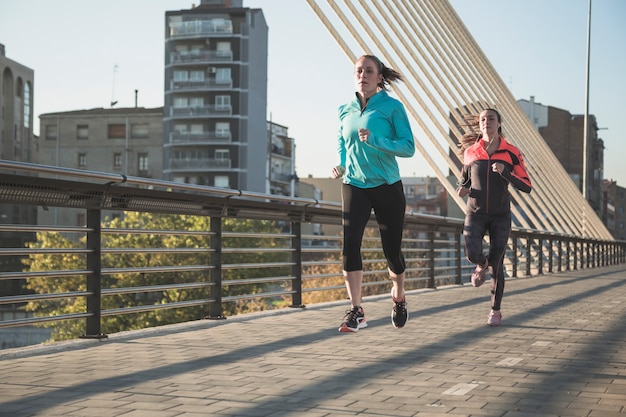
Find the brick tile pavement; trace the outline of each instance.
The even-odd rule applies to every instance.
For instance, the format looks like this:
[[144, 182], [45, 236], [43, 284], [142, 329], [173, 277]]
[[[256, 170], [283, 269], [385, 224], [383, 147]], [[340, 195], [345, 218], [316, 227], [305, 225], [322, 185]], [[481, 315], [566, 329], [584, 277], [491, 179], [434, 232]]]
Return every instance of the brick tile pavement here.
[[274, 417], [382, 416], [581, 417], [626, 417], [626, 265], [506, 281], [502, 328], [492, 328], [485, 325], [489, 308], [489, 284], [476, 289], [468, 285], [410, 292], [407, 298], [410, 317], [406, 328], [397, 330], [390, 325], [391, 302], [388, 295], [368, 298], [363, 302], [369, 326], [354, 335], [336, 332], [348, 302], [312, 305], [303, 310], [291, 309], [233, 317], [220, 321], [202, 321], [111, 335], [103, 341], [82, 340], [42, 347], [0, 351], [0, 416], [131, 417], [269, 416]]

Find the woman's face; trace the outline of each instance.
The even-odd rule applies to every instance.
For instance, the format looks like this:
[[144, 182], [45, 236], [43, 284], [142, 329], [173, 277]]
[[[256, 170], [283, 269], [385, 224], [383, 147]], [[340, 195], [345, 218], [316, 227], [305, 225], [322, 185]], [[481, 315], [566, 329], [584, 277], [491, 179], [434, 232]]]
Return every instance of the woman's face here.
[[479, 119], [479, 124], [480, 130], [484, 136], [492, 137], [497, 135], [500, 124], [497, 113], [492, 110], [485, 110], [480, 114]]
[[355, 84], [357, 92], [361, 93], [364, 97], [368, 98], [375, 94], [378, 90], [378, 84], [382, 82], [382, 74], [380, 73], [378, 63], [371, 58], [361, 57], [355, 62]]

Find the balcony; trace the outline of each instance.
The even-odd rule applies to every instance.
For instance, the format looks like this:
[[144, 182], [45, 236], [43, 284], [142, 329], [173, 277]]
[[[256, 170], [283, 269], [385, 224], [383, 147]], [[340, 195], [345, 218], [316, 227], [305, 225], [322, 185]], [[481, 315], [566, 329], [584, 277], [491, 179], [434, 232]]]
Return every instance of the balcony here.
[[200, 132], [196, 133], [186, 132], [187, 133], [179, 132], [172, 132], [169, 136], [170, 140], [166, 147], [174, 145], [195, 145], [200, 144], [223, 143], [230, 143], [232, 140], [232, 136], [231, 132], [218, 131], [212, 131], [210, 132]]
[[172, 80], [170, 83], [170, 90], [183, 91], [187, 90], [192, 91], [204, 90], [217, 89], [231, 89], [233, 85], [232, 79], [223, 79], [208, 78], [210, 79], [196, 80]]
[[209, 105], [207, 106], [173, 107], [170, 111], [170, 117], [195, 117], [218, 116], [222, 117], [232, 115], [232, 105]]
[[233, 62], [233, 52], [229, 50], [205, 51], [193, 50], [195, 51], [190, 51], [172, 52], [170, 55], [170, 64], [181, 64], [192, 63], [196, 64], [201, 63], [208, 63]]
[[231, 168], [231, 162], [229, 159], [203, 158], [181, 158], [179, 159], [171, 159], [169, 166], [170, 170], [175, 171], [179, 171], [194, 170], [194, 171], [210, 169], [216, 169], [223, 170]]
[[200, 35], [205, 36], [233, 34], [233, 28], [232, 21], [220, 19], [212, 19], [210, 20], [201, 20], [181, 22], [173, 22], [169, 24], [170, 30], [170, 38], [174, 38], [195, 37]]

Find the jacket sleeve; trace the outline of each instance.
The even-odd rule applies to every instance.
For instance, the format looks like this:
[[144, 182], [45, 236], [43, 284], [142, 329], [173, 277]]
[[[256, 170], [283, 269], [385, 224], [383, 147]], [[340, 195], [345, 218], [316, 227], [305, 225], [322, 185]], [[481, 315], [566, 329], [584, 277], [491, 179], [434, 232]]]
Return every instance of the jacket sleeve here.
[[412, 132], [408, 118], [404, 108], [402, 105], [395, 107], [391, 114], [391, 121], [395, 134], [395, 138], [385, 138], [372, 135], [367, 139], [367, 144], [380, 151], [391, 154], [398, 157], [412, 157], [415, 153], [415, 145]]
[[530, 178], [526, 169], [523, 157], [521, 153], [517, 151], [517, 156], [519, 163], [514, 164], [511, 169], [505, 166], [505, 169], [502, 175], [505, 178], [516, 188], [521, 191], [526, 193], [530, 193], [532, 189], [532, 186]]
[[342, 113], [344, 106], [341, 106], [338, 111], [339, 115], [339, 127], [337, 137], [337, 165], [341, 166], [346, 167], [346, 153], [345, 140], [343, 136], [342, 120]]

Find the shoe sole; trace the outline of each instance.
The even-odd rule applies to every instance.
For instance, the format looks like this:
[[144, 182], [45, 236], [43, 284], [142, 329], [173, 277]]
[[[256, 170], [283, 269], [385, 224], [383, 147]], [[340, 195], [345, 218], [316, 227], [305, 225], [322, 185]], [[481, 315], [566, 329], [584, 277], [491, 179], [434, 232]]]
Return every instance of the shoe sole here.
[[337, 330], [340, 332], [349, 332], [347, 333], [354, 332], [358, 332], [360, 329], [368, 327], [368, 325], [366, 321], [362, 321], [358, 324], [357, 328], [351, 328], [345, 325], [343, 325]]
[[342, 326], [337, 330], [340, 332], [345, 332], [349, 333], [354, 332], [358, 332], [359, 330], [359, 328], [351, 328], [347, 326]]

